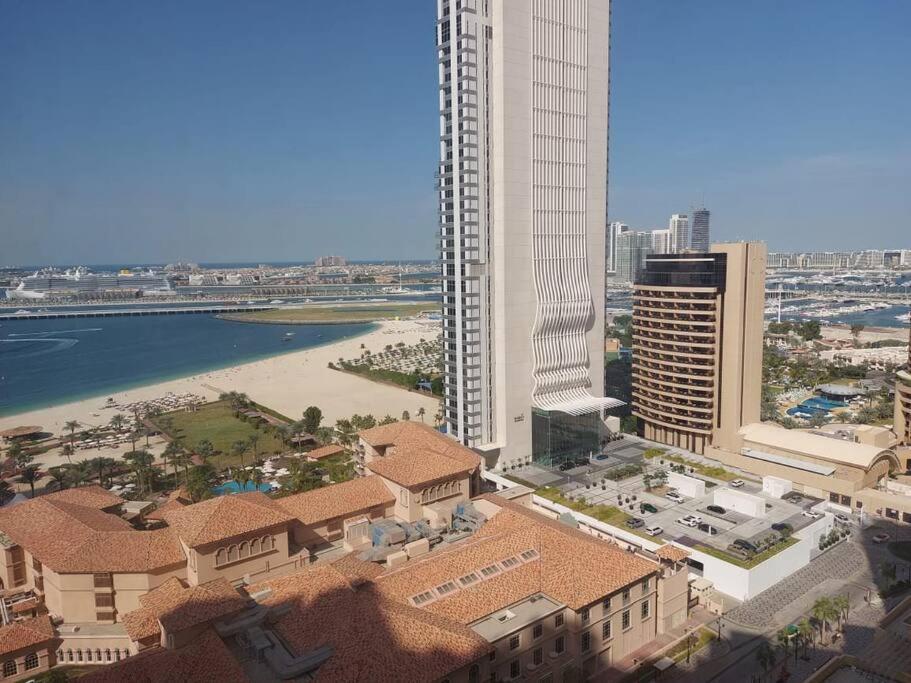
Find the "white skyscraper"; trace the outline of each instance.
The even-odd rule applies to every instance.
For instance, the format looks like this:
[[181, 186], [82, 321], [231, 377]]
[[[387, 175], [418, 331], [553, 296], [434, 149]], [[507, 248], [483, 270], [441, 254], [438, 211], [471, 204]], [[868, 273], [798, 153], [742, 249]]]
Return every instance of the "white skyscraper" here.
[[673, 235], [670, 229], [666, 229], [662, 230], [655, 230], [651, 231], [651, 251], [655, 254], [662, 254], [673, 253], [672, 244]]
[[670, 219], [669, 224], [669, 228], [671, 235], [671, 248], [670, 253], [679, 253], [690, 247], [690, 233], [688, 217], [686, 214], [673, 214]]
[[617, 256], [619, 235], [629, 231], [629, 226], [621, 222], [612, 222], [607, 225], [606, 240], [606, 270], [609, 272], [615, 272], [617, 268]]
[[[617, 403], [603, 397], [603, 338], [610, 0], [438, 0], [437, 32], [440, 84], [441, 157], [439, 175], [445, 381], [444, 414], [450, 433], [501, 467], [533, 459], [556, 460], [565, 452], [598, 448], [599, 410]], [[559, 439], [572, 433], [571, 445]]]

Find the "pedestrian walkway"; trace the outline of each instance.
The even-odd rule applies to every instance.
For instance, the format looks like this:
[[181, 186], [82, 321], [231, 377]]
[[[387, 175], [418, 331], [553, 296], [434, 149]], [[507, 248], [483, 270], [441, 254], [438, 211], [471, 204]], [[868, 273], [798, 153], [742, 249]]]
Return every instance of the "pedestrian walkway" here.
[[776, 626], [775, 614], [784, 608], [792, 604], [827, 580], [834, 579], [845, 580], [867, 568], [867, 561], [863, 552], [850, 542], [845, 542], [822, 555], [790, 576], [725, 614], [724, 618], [753, 629], [766, 629]]

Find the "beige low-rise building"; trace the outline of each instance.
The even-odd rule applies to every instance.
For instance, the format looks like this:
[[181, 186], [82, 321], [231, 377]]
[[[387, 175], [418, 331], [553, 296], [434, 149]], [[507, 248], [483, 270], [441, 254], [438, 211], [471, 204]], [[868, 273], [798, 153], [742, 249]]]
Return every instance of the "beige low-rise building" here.
[[0, 680], [14, 682], [33, 678], [56, 665], [56, 633], [49, 617], [45, 615], [27, 619], [6, 625], [0, 626]]

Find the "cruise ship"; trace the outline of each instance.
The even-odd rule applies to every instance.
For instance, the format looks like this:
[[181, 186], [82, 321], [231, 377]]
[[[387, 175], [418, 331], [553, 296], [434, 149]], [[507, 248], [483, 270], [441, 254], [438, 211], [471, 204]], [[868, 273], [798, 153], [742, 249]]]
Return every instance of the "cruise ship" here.
[[111, 274], [100, 274], [92, 273], [83, 267], [65, 270], [47, 269], [37, 271], [32, 275], [22, 278], [16, 287], [5, 290], [8, 299], [42, 299], [52, 295], [80, 294], [93, 293], [114, 290], [126, 290], [141, 291], [148, 294], [169, 294], [173, 292], [166, 275], [149, 270], [145, 272], [136, 272], [124, 270]]

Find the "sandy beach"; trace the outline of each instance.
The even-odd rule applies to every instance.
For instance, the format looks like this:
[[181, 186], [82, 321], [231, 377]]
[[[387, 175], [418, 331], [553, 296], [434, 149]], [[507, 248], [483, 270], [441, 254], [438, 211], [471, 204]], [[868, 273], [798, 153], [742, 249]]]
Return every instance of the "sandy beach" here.
[[[384, 321], [372, 332], [326, 345], [214, 371], [41, 409], [0, 417], [0, 430], [22, 425], [40, 425], [45, 431], [64, 435], [64, 424], [71, 419], [87, 426], [105, 425], [118, 410], [104, 407], [108, 397], [121, 404], [161, 397], [170, 392], [177, 394], [190, 392], [214, 401], [221, 392], [236, 391], [245, 393], [253, 400], [294, 419], [300, 418], [304, 409], [312, 404], [320, 407], [324, 417], [323, 424], [334, 424], [336, 419], [348, 417], [355, 413], [373, 415], [379, 419], [388, 414], [399, 419], [406, 409], [415, 420], [420, 407], [426, 410], [425, 420], [431, 421], [439, 406], [436, 398], [368, 380], [351, 374], [329, 369], [327, 363], [361, 356], [361, 343], [373, 353], [378, 353], [388, 344], [403, 342], [408, 345], [435, 338], [439, 331], [439, 323], [425, 320]], [[45, 467], [63, 462], [61, 457], [48, 454], [39, 458]], [[97, 451], [78, 451], [73, 460], [80, 460], [97, 456]], [[108, 449], [102, 455], [117, 457], [114, 451]]]

